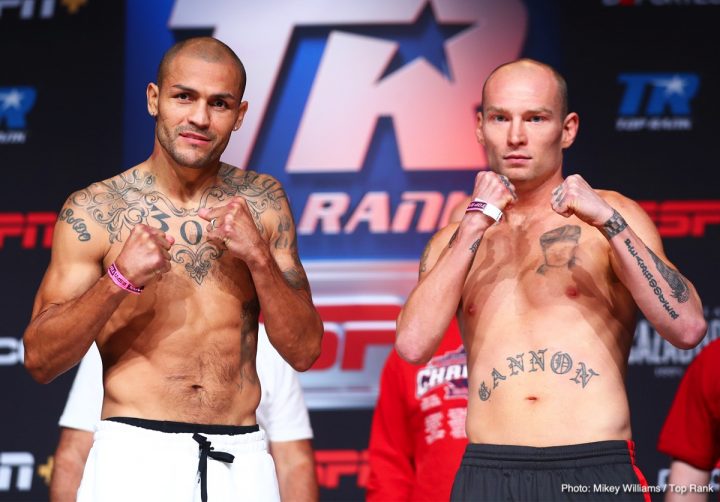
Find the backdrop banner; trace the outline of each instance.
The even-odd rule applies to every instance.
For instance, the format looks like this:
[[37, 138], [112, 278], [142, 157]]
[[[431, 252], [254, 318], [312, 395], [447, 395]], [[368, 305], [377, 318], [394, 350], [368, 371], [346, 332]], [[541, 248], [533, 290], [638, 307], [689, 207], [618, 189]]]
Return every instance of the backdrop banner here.
[[23, 367], [22, 335], [47, 263], [56, 214], [70, 193], [145, 160], [152, 150], [154, 122], [145, 109], [145, 90], [164, 51], [178, 40], [201, 34], [216, 36], [234, 49], [246, 65], [248, 113], [240, 130], [232, 138], [222, 160], [238, 167], [271, 174], [284, 184], [295, 216], [300, 251], [325, 328], [322, 354], [311, 370], [300, 375], [314, 430], [317, 468], [322, 500], [362, 500], [367, 476], [367, 444], [380, 371], [393, 342], [396, 315], [417, 279], [418, 260], [428, 239], [445, 224], [453, 207], [471, 191], [475, 174], [488, 164], [474, 134], [483, 81], [498, 64], [529, 56], [554, 65], [568, 80], [570, 108], [580, 114], [580, 135], [565, 157], [564, 174], [580, 173], [593, 187], [614, 190], [639, 201], [659, 227], [669, 259], [695, 284], [705, 304], [709, 332], [699, 347], [685, 352], [666, 343], [646, 320], [638, 318], [627, 378], [638, 464], [652, 485], [665, 483], [670, 459], [656, 451], [657, 437], [684, 370], [703, 346], [720, 336], [720, 293], [715, 289], [720, 210], [717, 163], [710, 160], [720, 84], [715, 45], [707, 41], [720, 19], [720, 4], [706, 1], [626, 0], [301, 0], [169, 0], [110, 2], [95, 0], [0, 0], [0, 36], [4, 57], [0, 81], [0, 164], [5, 181], [0, 207], [0, 269], [10, 287], [1, 304], [0, 379], [7, 386], [0, 419], [0, 500], [47, 500], [47, 483], [58, 435], [57, 424], [75, 369], [46, 385], [35, 384]]

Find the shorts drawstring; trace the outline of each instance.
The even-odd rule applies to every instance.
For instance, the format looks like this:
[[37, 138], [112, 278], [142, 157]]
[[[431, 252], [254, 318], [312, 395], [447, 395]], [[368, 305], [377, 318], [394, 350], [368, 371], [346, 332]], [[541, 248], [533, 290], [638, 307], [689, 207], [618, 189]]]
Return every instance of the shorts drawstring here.
[[200, 475], [201, 491], [201, 498], [202, 502], [207, 502], [207, 457], [227, 463], [233, 463], [235, 456], [227, 452], [215, 451], [210, 442], [207, 438], [197, 433], [193, 433], [193, 438], [199, 445], [200, 456], [199, 460], [198, 471]]

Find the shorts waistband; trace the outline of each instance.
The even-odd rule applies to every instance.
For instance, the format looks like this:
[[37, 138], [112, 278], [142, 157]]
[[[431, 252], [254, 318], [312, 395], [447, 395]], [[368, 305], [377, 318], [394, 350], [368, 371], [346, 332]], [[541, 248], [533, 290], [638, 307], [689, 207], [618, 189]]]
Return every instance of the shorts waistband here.
[[512, 468], [549, 468], [553, 469], [616, 463], [627, 464], [633, 464], [634, 454], [634, 445], [633, 441], [614, 440], [568, 445], [545, 447], [534, 447], [510, 445], [482, 444], [468, 444], [462, 462], [465, 465]]
[[169, 421], [162, 421], [129, 417], [111, 417], [104, 420], [124, 424], [160, 432], [173, 433], [193, 433], [208, 434], [227, 435], [231, 436], [252, 433], [260, 430], [258, 425], [244, 426], [221, 425], [209, 424], [200, 424]]

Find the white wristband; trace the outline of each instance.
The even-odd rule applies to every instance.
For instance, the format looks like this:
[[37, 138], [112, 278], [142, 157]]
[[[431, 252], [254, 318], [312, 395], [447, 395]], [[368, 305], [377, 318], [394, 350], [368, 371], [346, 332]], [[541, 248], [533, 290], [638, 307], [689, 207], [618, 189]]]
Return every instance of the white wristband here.
[[499, 208], [481, 199], [476, 198], [467, 206], [466, 212], [471, 211], [476, 211], [481, 212], [486, 215], [498, 222], [502, 219], [503, 213]]

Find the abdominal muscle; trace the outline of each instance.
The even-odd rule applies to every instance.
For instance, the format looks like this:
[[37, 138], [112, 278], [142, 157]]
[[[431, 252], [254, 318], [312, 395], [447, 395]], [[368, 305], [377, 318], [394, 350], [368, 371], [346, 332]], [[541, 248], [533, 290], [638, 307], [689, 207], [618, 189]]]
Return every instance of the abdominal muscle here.
[[253, 425], [261, 391], [255, 365], [257, 345], [257, 312], [243, 312], [242, 302], [232, 295], [174, 295], [158, 295], [165, 302], [153, 301], [153, 289], [146, 288], [141, 296], [128, 299], [110, 320], [97, 340], [103, 361], [105, 395], [101, 417], [122, 416], [203, 424], [236, 425]]
[[[548, 446], [574, 444], [614, 439], [630, 439], [631, 435], [628, 403], [624, 383], [628, 345], [620, 333], [611, 331], [599, 333], [591, 326], [573, 319], [562, 319], [562, 315], [549, 315], [546, 311], [535, 316], [531, 315], [508, 322], [503, 333], [490, 322], [486, 330], [479, 330], [468, 345], [469, 389], [467, 432], [469, 440], [474, 443], [507, 444], [533, 446]], [[564, 332], [562, 326], [572, 326], [572, 332]]]

